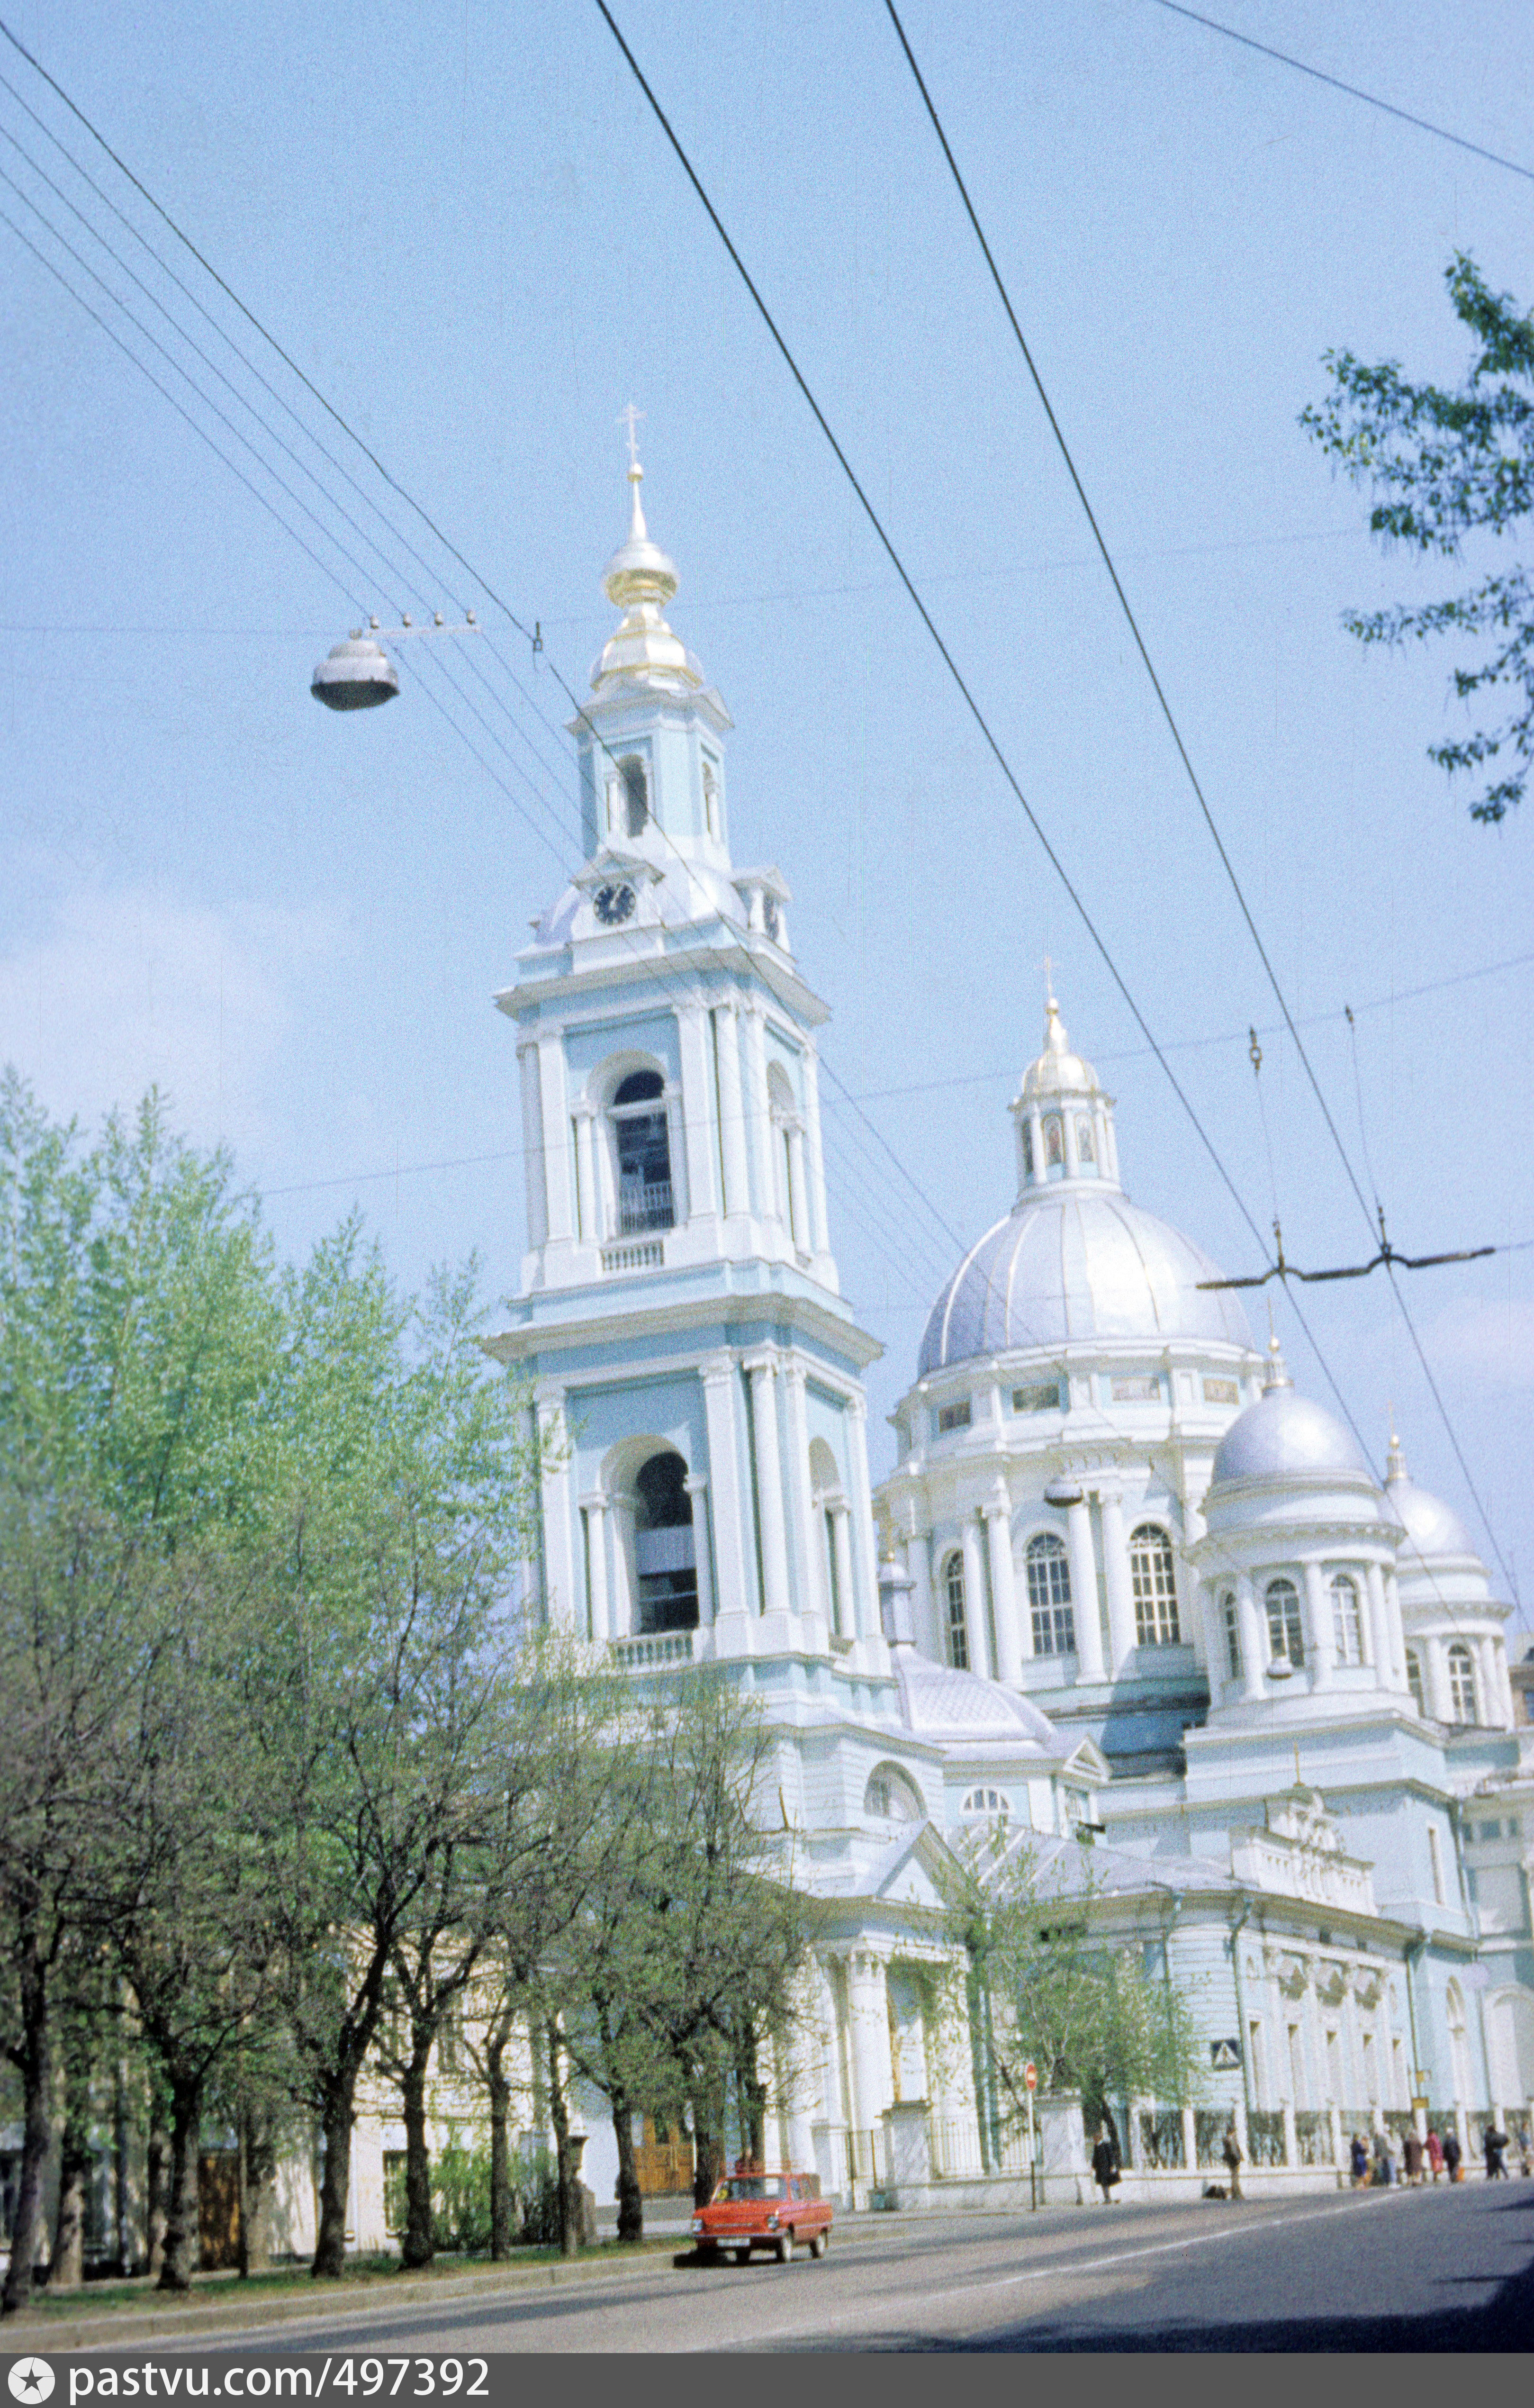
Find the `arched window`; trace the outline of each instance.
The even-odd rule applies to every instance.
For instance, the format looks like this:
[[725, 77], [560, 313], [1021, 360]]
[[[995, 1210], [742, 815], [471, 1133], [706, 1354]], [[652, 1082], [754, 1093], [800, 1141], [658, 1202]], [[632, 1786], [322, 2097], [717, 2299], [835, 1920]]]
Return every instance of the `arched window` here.
[[644, 762], [637, 756], [627, 756], [620, 764], [624, 791], [626, 833], [631, 838], [642, 835], [649, 816], [648, 783]]
[[719, 784], [717, 774], [711, 763], [706, 760], [703, 767], [702, 779], [707, 831], [710, 836], [717, 838], [720, 832], [718, 809]]
[[1157, 1526], [1146, 1524], [1137, 1526], [1131, 1535], [1129, 1550], [1132, 1586], [1135, 1603], [1138, 1644], [1144, 1646], [1181, 1643], [1173, 1554], [1168, 1533]]
[[1449, 1648], [1447, 1660], [1453, 1718], [1457, 1724], [1475, 1725], [1478, 1719], [1472, 1658], [1469, 1647], [1457, 1641]]
[[618, 1181], [618, 1235], [672, 1227], [675, 1220], [667, 1121], [664, 1101], [664, 1080], [656, 1070], [632, 1072], [620, 1082], [609, 1108], [616, 1154]]
[[1228, 1675], [1234, 1681], [1243, 1677], [1238, 1603], [1234, 1595], [1227, 1593], [1222, 1598], [1221, 1607]]
[[1339, 1572], [1332, 1577], [1329, 1585], [1332, 1605], [1335, 1655], [1338, 1665], [1355, 1666], [1363, 1662], [1362, 1622], [1358, 1588], [1353, 1578], [1345, 1572]]
[[1068, 1560], [1063, 1541], [1054, 1533], [1040, 1533], [1029, 1541], [1025, 1552], [1025, 1570], [1035, 1656], [1047, 1656], [1072, 1653], [1076, 1647]]
[[1096, 1167], [1095, 1134], [1091, 1119], [1083, 1114], [1077, 1118], [1076, 1130], [1078, 1160], [1080, 1165]]
[[1023, 1169], [1025, 1178], [1033, 1179], [1035, 1172], [1031, 1127], [1027, 1122], [1022, 1122], [1020, 1129]]
[[636, 1476], [635, 1552], [639, 1628], [643, 1635], [697, 1627], [699, 1617], [692, 1499], [685, 1487], [686, 1467], [680, 1455], [668, 1450], [649, 1457]]
[[1274, 1661], [1286, 1661], [1294, 1668], [1301, 1667], [1304, 1659], [1299, 1598], [1294, 1583], [1283, 1577], [1270, 1583], [1267, 1588], [1265, 1600], [1269, 1630], [1270, 1658]]
[[963, 1670], [968, 1670], [968, 1655], [964, 1570], [962, 1553], [956, 1550], [947, 1557], [943, 1574], [946, 1606], [948, 1660], [953, 1669]]
[[772, 1063], [767, 1075], [774, 1141], [775, 1170], [779, 1192], [779, 1213], [796, 1247], [802, 1247], [805, 1220], [801, 1189], [802, 1124], [797, 1113], [789, 1077], [780, 1064]]
[[995, 1817], [1006, 1817], [1011, 1813], [1010, 1795], [994, 1787], [978, 1787], [966, 1794], [961, 1805], [961, 1815], [968, 1818]]
[[1059, 1118], [1052, 1115], [1043, 1122], [1043, 1131], [1046, 1163], [1047, 1167], [1059, 1167], [1064, 1164], [1062, 1125]]
[[838, 1516], [845, 1517], [848, 1512], [839, 1474], [832, 1451], [824, 1437], [811, 1440], [809, 1454], [814, 1509], [822, 1535], [824, 1575], [827, 1619], [832, 1634], [839, 1638], [853, 1635], [843, 1627], [844, 1607], [838, 1545]]
[[1408, 1645], [1406, 1649], [1406, 1669], [1409, 1689], [1418, 1714], [1426, 1720], [1426, 1711], [1422, 1663], [1417, 1648]]
[[906, 1778], [895, 1767], [885, 1766], [877, 1770], [867, 1782], [864, 1802], [864, 1813], [880, 1818], [906, 1822], [921, 1819], [925, 1812], [924, 1802]]

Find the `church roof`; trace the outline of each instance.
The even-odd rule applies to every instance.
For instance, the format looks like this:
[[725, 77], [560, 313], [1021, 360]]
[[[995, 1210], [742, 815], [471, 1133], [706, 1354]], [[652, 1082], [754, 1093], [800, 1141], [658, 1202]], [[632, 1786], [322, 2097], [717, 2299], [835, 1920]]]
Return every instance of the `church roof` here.
[[1250, 1333], [1241, 1306], [1229, 1291], [1200, 1291], [1199, 1282], [1219, 1278], [1218, 1269], [1194, 1242], [1117, 1190], [1074, 1183], [1062, 1190], [1030, 1190], [1007, 1217], [994, 1225], [968, 1254], [931, 1309], [918, 1369], [923, 1375], [976, 1356], [1097, 1339], [1202, 1340], [1250, 1347]]
[[909, 1727], [920, 1737], [949, 1743], [1032, 1744], [1041, 1756], [1057, 1758], [1068, 1753], [1068, 1745], [1044, 1713], [1025, 1698], [975, 1673], [952, 1670], [902, 1646], [894, 1652], [895, 1670], [900, 1685], [903, 1715]]

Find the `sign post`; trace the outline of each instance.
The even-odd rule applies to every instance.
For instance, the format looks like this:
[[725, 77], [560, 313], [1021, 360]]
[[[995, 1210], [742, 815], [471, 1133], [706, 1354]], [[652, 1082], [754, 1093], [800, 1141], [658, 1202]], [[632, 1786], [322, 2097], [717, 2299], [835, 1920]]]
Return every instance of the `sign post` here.
[[1034, 2100], [1038, 2078], [1036, 2064], [1030, 2060], [1025, 2063], [1024, 2072], [1026, 2099], [1028, 2150], [1030, 2180], [1030, 2207], [1036, 2209], [1039, 2203]]

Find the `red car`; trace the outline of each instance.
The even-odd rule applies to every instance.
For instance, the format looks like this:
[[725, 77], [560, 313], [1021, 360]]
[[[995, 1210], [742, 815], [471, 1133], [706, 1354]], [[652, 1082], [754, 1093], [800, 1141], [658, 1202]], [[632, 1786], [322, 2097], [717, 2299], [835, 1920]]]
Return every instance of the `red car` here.
[[823, 2258], [828, 2246], [832, 2219], [831, 2204], [820, 2197], [818, 2175], [792, 2172], [738, 2172], [724, 2178], [708, 2205], [694, 2215], [692, 2228], [698, 2262], [711, 2263], [727, 2255], [743, 2265], [753, 2249], [771, 2249], [781, 2263], [790, 2262], [796, 2244], [806, 2244], [812, 2258]]

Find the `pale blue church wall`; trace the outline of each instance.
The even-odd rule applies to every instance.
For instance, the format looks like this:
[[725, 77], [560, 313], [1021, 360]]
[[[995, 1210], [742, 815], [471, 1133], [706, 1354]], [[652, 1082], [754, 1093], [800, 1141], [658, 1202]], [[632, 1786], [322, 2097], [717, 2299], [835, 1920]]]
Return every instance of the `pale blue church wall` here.
[[672, 1378], [652, 1378], [619, 1385], [584, 1387], [570, 1394], [566, 1408], [573, 1443], [572, 1474], [577, 1491], [587, 1493], [595, 1484], [602, 1460], [613, 1445], [636, 1436], [646, 1435], [675, 1447], [693, 1470], [706, 1470], [708, 1458], [704, 1399], [701, 1383], [695, 1376]]
[[635, 1051], [652, 1055], [663, 1067], [668, 1082], [680, 1084], [681, 1069], [677, 1023], [672, 1010], [629, 1010], [605, 1018], [567, 1025], [565, 1036], [565, 1054], [570, 1094], [574, 1096], [592, 1073], [612, 1055]]
[[789, 1082], [796, 1108], [802, 1111], [806, 1107], [804, 1088], [804, 1051], [802, 1045], [790, 1039], [775, 1022], [768, 1020], [765, 1026], [767, 1058], [769, 1068], [775, 1064], [781, 1068]]

